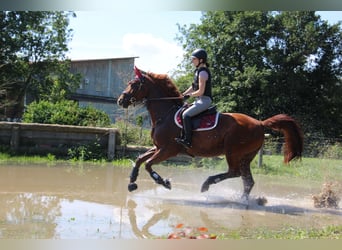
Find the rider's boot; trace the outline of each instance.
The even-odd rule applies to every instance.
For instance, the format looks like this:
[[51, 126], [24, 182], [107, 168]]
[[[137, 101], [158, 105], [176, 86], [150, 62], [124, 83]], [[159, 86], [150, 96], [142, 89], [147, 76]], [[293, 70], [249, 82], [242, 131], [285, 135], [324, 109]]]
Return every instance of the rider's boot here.
[[183, 125], [184, 133], [184, 137], [175, 139], [177, 143], [182, 144], [184, 147], [189, 148], [191, 147], [192, 139], [192, 126], [191, 117], [187, 116], [186, 115], [183, 119]]

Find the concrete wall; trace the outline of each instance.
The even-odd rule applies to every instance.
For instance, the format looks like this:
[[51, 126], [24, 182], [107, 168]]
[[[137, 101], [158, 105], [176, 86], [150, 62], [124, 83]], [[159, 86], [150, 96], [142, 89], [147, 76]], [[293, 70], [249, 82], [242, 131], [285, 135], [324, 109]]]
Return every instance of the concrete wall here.
[[[150, 149], [150, 147], [120, 145], [119, 136], [119, 130], [112, 128], [87, 127], [49, 124], [21, 123], [11, 122], [0, 122], [0, 146], [10, 147], [11, 151], [21, 154], [29, 154], [46, 155], [49, 153], [62, 156], [67, 156], [69, 147], [92, 144], [96, 142], [100, 144], [102, 149], [107, 153], [107, 158], [111, 161], [115, 157], [120, 158], [129, 156], [134, 158]], [[173, 162], [191, 162], [191, 157], [184, 155], [181, 155], [167, 160]]]
[[50, 153], [58, 155], [67, 155], [68, 149], [73, 146], [88, 145], [94, 143], [99, 143], [101, 147], [107, 154], [108, 159], [113, 159], [115, 156], [115, 150], [117, 143], [118, 133], [118, 129], [108, 128], [85, 127], [77, 126], [58, 125], [48, 124], [39, 124], [7, 122], [0, 122], [0, 145], [10, 146], [11, 150], [18, 153], [39, 154]]

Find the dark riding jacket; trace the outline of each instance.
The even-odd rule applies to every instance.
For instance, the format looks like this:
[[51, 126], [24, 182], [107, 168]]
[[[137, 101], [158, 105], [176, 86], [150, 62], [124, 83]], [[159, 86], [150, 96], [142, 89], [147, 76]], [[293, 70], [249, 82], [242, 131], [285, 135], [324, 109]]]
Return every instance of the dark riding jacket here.
[[208, 78], [206, 82], [204, 94], [203, 95], [211, 98], [211, 100], [213, 99], [212, 96], [211, 78], [211, 74], [209, 69], [206, 67], [199, 67], [201, 68], [197, 68], [194, 73], [194, 81], [192, 85], [193, 90], [195, 91], [199, 89], [199, 73], [202, 71], [206, 71], [208, 74]]

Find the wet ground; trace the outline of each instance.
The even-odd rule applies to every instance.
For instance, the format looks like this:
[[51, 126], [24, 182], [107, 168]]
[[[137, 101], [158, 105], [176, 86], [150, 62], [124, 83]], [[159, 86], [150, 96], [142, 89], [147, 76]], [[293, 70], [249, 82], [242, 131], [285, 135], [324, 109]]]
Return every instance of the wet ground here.
[[[303, 228], [321, 227], [325, 225], [342, 225], [342, 209], [316, 209], [313, 205], [312, 195], [319, 193], [323, 183], [282, 178], [254, 176], [256, 184], [251, 194], [251, 198], [248, 204], [240, 200], [242, 189], [241, 179], [231, 179], [212, 186], [208, 192], [200, 193], [201, 184], [210, 175], [216, 174], [215, 170], [191, 169], [158, 166], [154, 168], [165, 178], [171, 178], [172, 190], [167, 190], [155, 184], [146, 172], [142, 169], [137, 183], [140, 188], [132, 193], [127, 192], [128, 177], [131, 169], [109, 165], [102, 167], [76, 164], [46, 166], [48, 165], [2, 165], [0, 170], [0, 238], [14, 239], [129, 239], [163, 237], [173, 231], [175, 225], [182, 224], [193, 227], [207, 227], [211, 233], [220, 234], [231, 230], [262, 227], [272, 229], [277, 229], [289, 226], [299, 226]], [[268, 200], [265, 205], [258, 205], [257, 198], [264, 197]]]

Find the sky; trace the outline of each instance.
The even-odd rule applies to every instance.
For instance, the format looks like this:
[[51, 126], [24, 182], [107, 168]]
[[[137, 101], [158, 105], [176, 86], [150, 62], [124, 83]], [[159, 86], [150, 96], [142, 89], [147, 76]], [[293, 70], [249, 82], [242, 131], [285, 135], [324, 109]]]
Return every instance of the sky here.
[[[73, 30], [73, 38], [69, 45], [70, 50], [68, 57], [72, 60], [101, 59], [106, 58], [136, 57], [135, 62], [136, 66], [145, 71], [151, 71], [157, 73], [172, 73], [182, 61], [182, 55], [185, 53], [176, 38], [179, 33], [177, 23], [181, 26], [185, 25], [189, 26], [191, 23], [200, 24], [201, 11], [134, 11], [130, 12], [96, 11], [76, 11], [77, 17], [70, 20], [70, 26]], [[318, 13], [322, 19], [327, 20], [331, 25], [342, 20], [342, 11], [320, 11]]]

